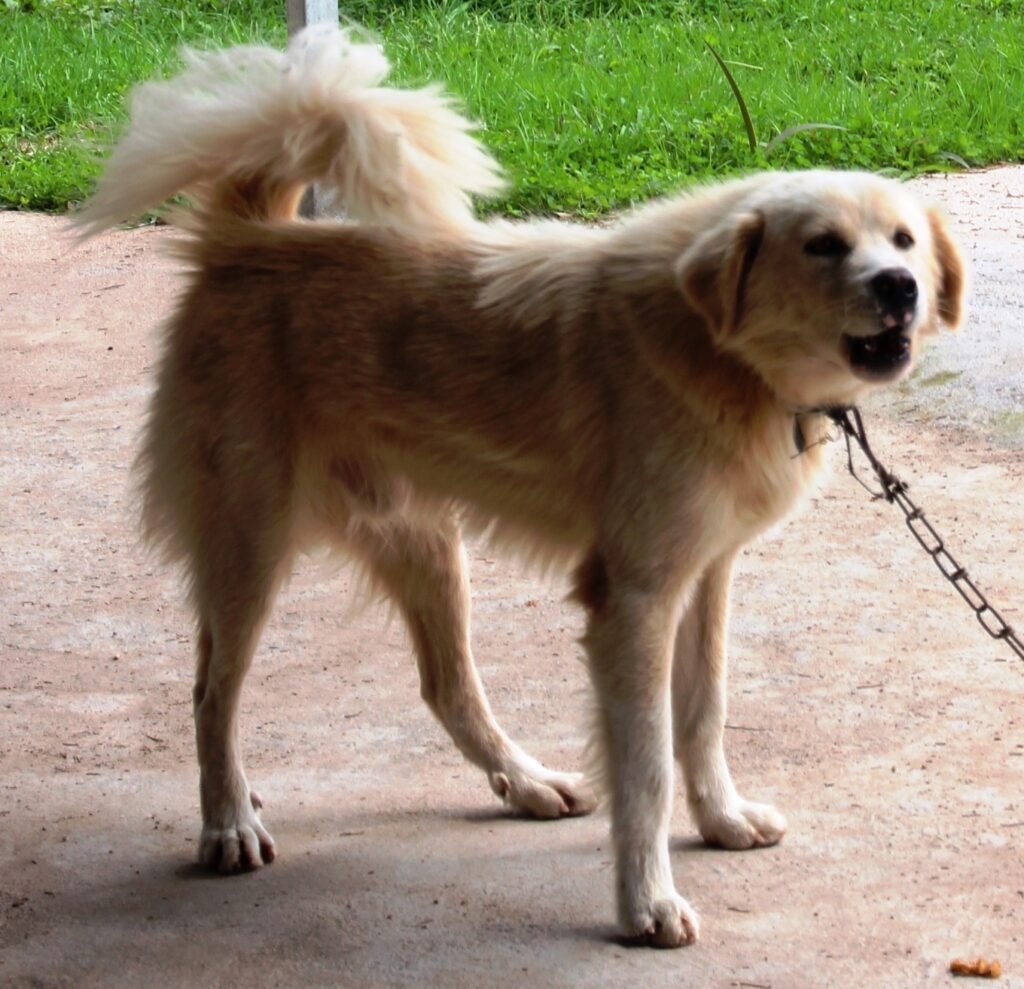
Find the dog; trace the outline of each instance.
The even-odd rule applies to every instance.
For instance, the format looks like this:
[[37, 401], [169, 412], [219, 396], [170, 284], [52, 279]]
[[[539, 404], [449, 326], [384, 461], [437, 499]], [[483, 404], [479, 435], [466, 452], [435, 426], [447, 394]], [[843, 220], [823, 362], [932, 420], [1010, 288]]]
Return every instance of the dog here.
[[[176, 215], [191, 281], [170, 322], [138, 463], [145, 535], [185, 569], [198, 627], [194, 701], [202, 808], [201, 862], [228, 874], [273, 861], [276, 851], [242, 767], [237, 721], [240, 690], [268, 610], [297, 553], [323, 542], [347, 551], [405, 618], [418, 662], [423, 697], [466, 758], [484, 770], [495, 793], [516, 810], [545, 819], [590, 812], [596, 790], [582, 775], [548, 770], [507, 737], [492, 715], [471, 655], [464, 529], [483, 533], [523, 557], [565, 570], [587, 617], [584, 645], [596, 698], [600, 779], [610, 806], [619, 919], [624, 936], [671, 948], [697, 939], [698, 917], [674, 887], [668, 848], [674, 758], [680, 761], [690, 811], [705, 842], [738, 850], [778, 843], [787, 825], [776, 809], [740, 796], [724, 759], [726, 631], [731, 569], [738, 550], [797, 507], [823, 466], [824, 407], [852, 405], [872, 388], [904, 378], [924, 336], [960, 323], [965, 281], [962, 259], [943, 219], [894, 181], [859, 172], [756, 173], [641, 207], [608, 227], [477, 219], [472, 201], [502, 188], [501, 171], [442, 92], [383, 87], [389, 64], [378, 47], [348, 31], [318, 29], [297, 34], [284, 54], [256, 46], [188, 56], [182, 74], [137, 89], [129, 126], [79, 220], [87, 237], [184, 192], [192, 205]], [[336, 190], [347, 219], [311, 223], [295, 218], [300, 196], [312, 181]]]

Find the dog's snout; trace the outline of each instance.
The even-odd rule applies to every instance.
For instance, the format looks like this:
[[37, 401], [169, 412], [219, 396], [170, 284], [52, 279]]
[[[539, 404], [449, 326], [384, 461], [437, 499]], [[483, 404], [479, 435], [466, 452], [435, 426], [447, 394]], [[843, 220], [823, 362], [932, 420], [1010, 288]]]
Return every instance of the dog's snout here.
[[870, 284], [878, 302], [885, 310], [899, 312], [911, 309], [915, 306], [918, 295], [918, 286], [913, 274], [904, 266], [882, 270], [872, 278]]

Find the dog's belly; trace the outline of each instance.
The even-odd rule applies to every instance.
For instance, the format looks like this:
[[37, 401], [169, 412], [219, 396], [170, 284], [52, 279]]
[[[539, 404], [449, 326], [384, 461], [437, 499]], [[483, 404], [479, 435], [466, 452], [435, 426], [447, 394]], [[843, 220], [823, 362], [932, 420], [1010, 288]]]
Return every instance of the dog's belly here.
[[586, 547], [593, 535], [592, 512], [569, 471], [542, 454], [498, 449], [484, 440], [475, 442], [462, 431], [432, 437], [371, 433], [354, 444], [351, 432], [338, 442], [327, 442], [308, 448], [302, 472], [306, 516], [315, 523], [311, 541], [332, 537], [332, 531], [342, 534], [351, 523], [364, 521], [376, 525], [397, 523], [428, 527], [455, 511], [470, 532], [484, 533], [517, 554], [570, 564]]
[[591, 506], [583, 496], [566, 464], [536, 453], [514, 452], [506, 454], [489, 447], [474, 449], [462, 435], [454, 439], [460, 450], [399, 451], [392, 462], [401, 469], [421, 496], [452, 500], [458, 504], [470, 528], [476, 530], [491, 530], [493, 534], [536, 545], [534, 549], [582, 549], [592, 536], [594, 527]]

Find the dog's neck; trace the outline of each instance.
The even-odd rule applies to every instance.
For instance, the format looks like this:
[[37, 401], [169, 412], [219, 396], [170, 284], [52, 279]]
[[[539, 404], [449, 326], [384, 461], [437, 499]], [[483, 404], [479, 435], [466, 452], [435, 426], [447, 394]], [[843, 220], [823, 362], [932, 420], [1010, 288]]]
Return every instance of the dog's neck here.
[[645, 305], [657, 310], [648, 320], [641, 315], [634, 323], [641, 350], [653, 370], [687, 406], [695, 407], [695, 411], [710, 410], [717, 421], [732, 421], [745, 430], [755, 421], [778, 417], [789, 421], [792, 411], [766, 380], [739, 355], [722, 348], [714, 339], [702, 316], [687, 306], [678, 292], [673, 289], [662, 293], [652, 293]]

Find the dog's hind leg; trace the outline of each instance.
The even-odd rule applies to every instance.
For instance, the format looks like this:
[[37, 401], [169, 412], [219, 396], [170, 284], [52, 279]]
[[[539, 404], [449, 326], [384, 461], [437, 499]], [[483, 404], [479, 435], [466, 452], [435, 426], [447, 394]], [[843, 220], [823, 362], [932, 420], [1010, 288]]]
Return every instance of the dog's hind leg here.
[[706, 843], [730, 849], [741, 849], [774, 844], [780, 840], [786, 829], [785, 819], [772, 806], [744, 800], [737, 791], [726, 763], [723, 744], [726, 713], [727, 626], [732, 555], [714, 561], [703, 574], [678, 630], [673, 668], [673, 693], [675, 750], [683, 768], [689, 809]]
[[250, 788], [243, 769], [238, 726], [238, 711], [242, 684], [249, 667], [263, 623], [284, 572], [283, 539], [271, 526], [261, 531], [250, 514], [241, 527], [224, 518], [221, 525], [207, 525], [208, 540], [196, 564], [194, 593], [199, 613], [198, 663], [193, 694], [203, 824], [199, 852], [200, 863], [228, 874], [271, 862], [275, 856], [274, 841], [258, 817], [261, 801]]
[[410, 630], [419, 668], [422, 696], [466, 758], [486, 771], [492, 789], [514, 808], [543, 819], [590, 812], [597, 802], [582, 775], [551, 772], [511, 741], [494, 718], [473, 662], [470, 644], [470, 600], [465, 554], [457, 524], [450, 518], [436, 528], [420, 530], [397, 525], [382, 529], [366, 527], [350, 538], [350, 546], [370, 569], [374, 578], [396, 602]]

